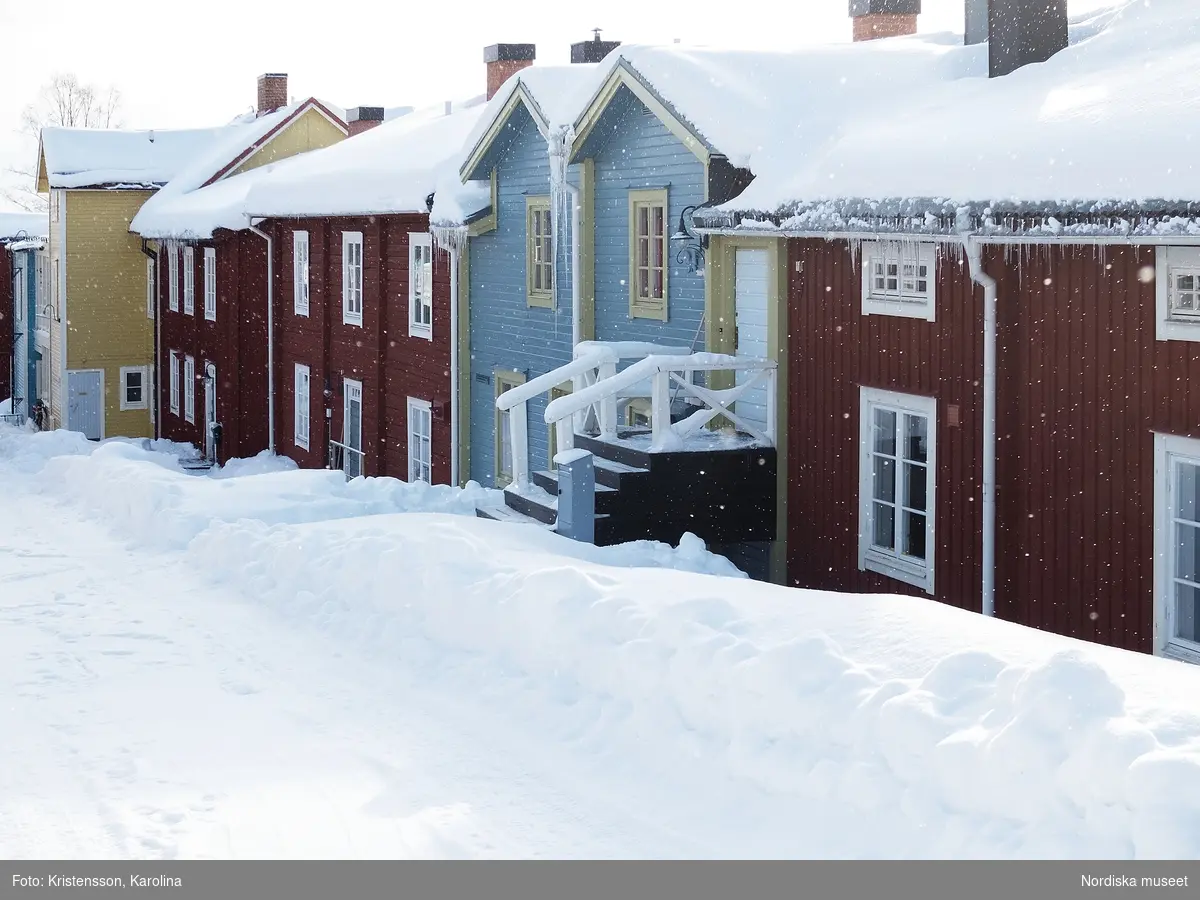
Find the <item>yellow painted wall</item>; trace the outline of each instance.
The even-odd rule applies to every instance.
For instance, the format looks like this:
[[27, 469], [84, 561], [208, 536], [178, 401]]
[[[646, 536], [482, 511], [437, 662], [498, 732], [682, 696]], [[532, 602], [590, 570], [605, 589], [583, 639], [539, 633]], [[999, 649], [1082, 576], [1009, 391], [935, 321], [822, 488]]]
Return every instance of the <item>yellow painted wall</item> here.
[[345, 138], [345, 134], [318, 110], [310, 108], [302, 115], [236, 168], [232, 174], [240, 174], [280, 159], [284, 159], [300, 153], [330, 146]]
[[141, 238], [128, 232], [131, 220], [152, 193], [148, 191], [66, 191], [66, 369], [104, 369], [105, 392], [105, 436], [153, 437], [149, 410], [120, 411], [120, 367], [153, 365], [153, 321], [146, 315], [146, 257], [141, 251]]

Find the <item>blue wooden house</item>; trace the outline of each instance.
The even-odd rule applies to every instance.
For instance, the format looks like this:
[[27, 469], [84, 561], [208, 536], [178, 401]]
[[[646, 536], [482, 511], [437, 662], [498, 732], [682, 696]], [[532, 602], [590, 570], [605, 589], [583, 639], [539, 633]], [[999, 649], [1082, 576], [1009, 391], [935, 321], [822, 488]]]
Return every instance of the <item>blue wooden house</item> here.
[[45, 237], [45, 220], [39, 216], [7, 216], [6, 219], [21, 219], [23, 227], [2, 229], [13, 233], [0, 236], [0, 243], [9, 257], [8, 269], [11, 285], [12, 308], [11, 312], [12, 340], [11, 351], [4, 354], [11, 386], [11, 415], [13, 422], [33, 418], [35, 406], [46, 388], [50, 353], [49, 316], [46, 306], [49, 295], [48, 276], [49, 268]]
[[593, 451], [596, 468], [596, 541], [605, 544], [646, 537], [674, 542], [687, 530], [718, 546], [753, 546], [764, 576], [766, 553], [778, 532], [778, 423], [783, 400], [775, 390], [781, 272], [776, 241], [723, 238], [712, 244], [693, 227], [695, 210], [733, 198], [751, 181], [751, 172], [735, 165], [676, 111], [666, 95], [626, 59], [624, 49], [607, 54], [602, 65], [523, 69], [499, 91], [461, 170], [463, 180], [492, 181], [492, 204], [468, 226], [468, 325], [463, 357], [471, 360], [467, 471], [480, 483], [506, 488], [506, 507], [480, 511], [488, 517], [553, 524], [557, 515], [556, 452], [577, 446]]

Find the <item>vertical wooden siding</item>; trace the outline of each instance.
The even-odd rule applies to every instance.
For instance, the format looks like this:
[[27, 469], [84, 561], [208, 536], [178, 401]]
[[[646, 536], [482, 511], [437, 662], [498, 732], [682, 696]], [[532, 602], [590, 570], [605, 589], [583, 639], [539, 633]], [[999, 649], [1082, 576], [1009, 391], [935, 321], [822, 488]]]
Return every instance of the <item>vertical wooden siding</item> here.
[[13, 321], [14, 313], [13, 283], [12, 279], [11, 254], [0, 248], [0, 401], [8, 399], [12, 394], [11, 374], [13, 365], [14, 335]]

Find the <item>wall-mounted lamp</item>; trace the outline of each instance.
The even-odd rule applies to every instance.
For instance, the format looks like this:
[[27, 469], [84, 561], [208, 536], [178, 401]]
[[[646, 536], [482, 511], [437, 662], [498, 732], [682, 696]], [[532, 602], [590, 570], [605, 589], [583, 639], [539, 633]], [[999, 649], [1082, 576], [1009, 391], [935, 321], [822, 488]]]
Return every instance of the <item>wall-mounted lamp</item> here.
[[693, 274], [703, 269], [704, 255], [708, 245], [708, 237], [696, 232], [692, 215], [699, 206], [688, 206], [682, 210], [677, 231], [670, 238], [670, 242], [676, 248], [676, 262], [681, 265], [686, 265]]

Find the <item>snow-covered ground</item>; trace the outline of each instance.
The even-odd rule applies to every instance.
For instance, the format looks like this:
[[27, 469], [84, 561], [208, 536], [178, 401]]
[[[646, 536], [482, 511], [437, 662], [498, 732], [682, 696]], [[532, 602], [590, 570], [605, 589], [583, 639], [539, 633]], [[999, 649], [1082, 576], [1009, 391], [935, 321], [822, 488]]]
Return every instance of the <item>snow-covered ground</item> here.
[[32, 434], [0, 429], [0, 857], [134, 857], [1200, 857], [1200, 669], [1073, 642], [918, 600], [794, 591], [752, 582], [696, 544], [593, 549], [536, 529], [477, 520], [470, 511], [484, 489], [462, 491], [304, 471], [264, 457], [202, 477], [177, 470], [179, 447], [115, 441], [98, 446], [64, 433]]

